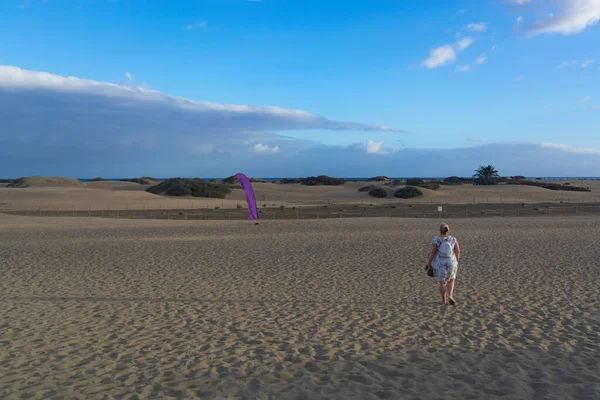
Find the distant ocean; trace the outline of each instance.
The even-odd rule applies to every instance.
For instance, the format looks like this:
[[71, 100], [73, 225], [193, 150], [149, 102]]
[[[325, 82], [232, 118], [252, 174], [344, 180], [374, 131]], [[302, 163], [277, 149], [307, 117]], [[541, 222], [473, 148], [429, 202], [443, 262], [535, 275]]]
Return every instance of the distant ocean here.
[[[526, 177], [529, 179], [534, 179], [557, 180], [600, 180], [600, 177], [549, 177], [538, 176], [534, 177]], [[351, 181], [367, 181], [371, 177], [347, 177], [346, 180]], [[271, 181], [276, 182], [286, 178], [255, 178], [267, 181]], [[432, 180], [442, 180], [447, 177], [420, 177], [421, 179]], [[414, 178], [414, 176], [410, 177], [390, 177], [390, 179], [403, 180]], [[121, 180], [123, 178], [106, 178], [107, 180], [116, 182]], [[223, 178], [200, 178], [207, 181], [219, 179], [225, 179]], [[92, 178], [84, 178], [79, 180], [83, 182], [88, 182], [92, 180]], [[162, 181], [169, 178], [156, 178]], [[297, 179], [295, 178], [288, 178], [291, 179]]]

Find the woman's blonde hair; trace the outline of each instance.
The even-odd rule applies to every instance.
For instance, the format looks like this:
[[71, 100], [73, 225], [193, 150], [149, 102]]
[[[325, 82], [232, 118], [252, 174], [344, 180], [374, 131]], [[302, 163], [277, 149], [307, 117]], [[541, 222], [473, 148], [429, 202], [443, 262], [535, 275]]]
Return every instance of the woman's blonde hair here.
[[449, 226], [447, 223], [442, 223], [440, 226], [440, 233], [443, 235], [447, 235], [449, 232], [450, 227]]

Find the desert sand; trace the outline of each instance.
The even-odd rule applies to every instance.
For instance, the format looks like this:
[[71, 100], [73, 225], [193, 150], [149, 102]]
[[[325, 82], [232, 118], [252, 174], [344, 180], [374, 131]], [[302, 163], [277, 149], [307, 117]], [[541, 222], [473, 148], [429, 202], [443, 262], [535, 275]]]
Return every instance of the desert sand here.
[[438, 220], [372, 219], [267, 222], [258, 227], [246, 222], [165, 221], [82, 218], [26, 218], [0, 214], [0, 367], [0, 399], [204, 398], [315, 399], [327, 398], [404, 399], [600, 399], [600, 297], [597, 286], [599, 217], [482, 219], [448, 221], [461, 243], [463, 258], [457, 275], [456, 307], [440, 305], [436, 285], [422, 270]]
[[[504, 204], [561, 202], [568, 203], [600, 203], [600, 180], [591, 181], [571, 181], [573, 185], [590, 187], [592, 192], [578, 192], [556, 191], [536, 187], [499, 185], [486, 187], [469, 185], [453, 186], [443, 186], [437, 191], [422, 189], [424, 194], [422, 198], [406, 200], [394, 198], [376, 199], [365, 193], [359, 193], [358, 188], [371, 184], [366, 182], [350, 182], [342, 186], [320, 186], [284, 185], [269, 183], [253, 183], [258, 205], [262, 208], [277, 208], [281, 206], [305, 206], [329, 204], [399, 204], [431, 204], [435, 205], [450, 204]], [[155, 195], [144, 191], [151, 186], [128, 182], [90, 182], [78, 187], [69, 187], [62, 184], [51, 186], [35, 181], [27, 188], [9, 188], [0, 186], [0, 212], [9, 212], [13, 210], [79, 211], [98, 210], [150, 210], [213, 209], [217, 207], [224, 209], [234, 209], [239, 205], [245, 207], [245, 197], [242, 190], [236, 188], [225, 200], [184, 197], [168, 197]]]

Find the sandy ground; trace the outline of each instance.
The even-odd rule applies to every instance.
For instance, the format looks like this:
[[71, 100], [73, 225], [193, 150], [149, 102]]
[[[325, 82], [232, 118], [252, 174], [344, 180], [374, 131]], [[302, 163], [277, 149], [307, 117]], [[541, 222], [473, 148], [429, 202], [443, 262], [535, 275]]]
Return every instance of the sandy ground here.
[[464, 250], [456, 290], [457, 307], [439, 305], [436, 285], [422, 270], [438, 221], [429, 220], [367, 219], [312, 221], [276, 221], [257, 226], [244, 222], [135, 221], [86, 218], [31, 218], [0, 215], [0, 399], [203, 398], [249, 398], [474, 399], [600, 399], [600, 297], [598, 293], [598, 217], [489, 219], [449, 221]]
[[[502, 185], [486, 187], [469, 185], [455, 186], [444, 186], [436, 191], [423, 189], [424, 197], [417, 199], [405, 200], [394, 198], [376, 199], [365, 193], [358, 193], [358, 189], [369, 184], [365, 182], [352, 182], [342, 186], [329, 187], [325, 186], [310, 187], [299, 185], [283, 185], [268, 183], [253, 184], [259, 208], [277, 208], [281, 206], [302, 206], [332, 204], [399, 204], [432, 204], [436, 205], [451, 204], [505, 204], [559, 202], [572, 203], [600, 203], [600, 180], [598, 181], [571, 181], [572, 184], [591, 188], [592, 192], [561, 192], [526, 186], [508, 186]], [[89, 182], [84, 188], [72, 187], [44, 187], [12, 188], [0, 187], [0, 211], [9, 212], [13, 210], [79, 211], [98, 210], [139, 210], [194, 209], [235, 209], [238, 205], [246, 207], [244, 192], [236, 188], [226, 200], [214, 199], [164, 197], [145, 192], [148, 186], [125, 182]]]

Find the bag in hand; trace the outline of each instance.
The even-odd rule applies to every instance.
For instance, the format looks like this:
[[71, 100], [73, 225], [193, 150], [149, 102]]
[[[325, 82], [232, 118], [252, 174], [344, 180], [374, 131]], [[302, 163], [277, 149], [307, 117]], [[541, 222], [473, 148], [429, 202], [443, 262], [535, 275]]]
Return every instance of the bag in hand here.
[[434, 277], [434, 271], [432, 267], [433, 266], [428, 265], [427, 264], [426, 269], [427, 276], [432, 277]]

